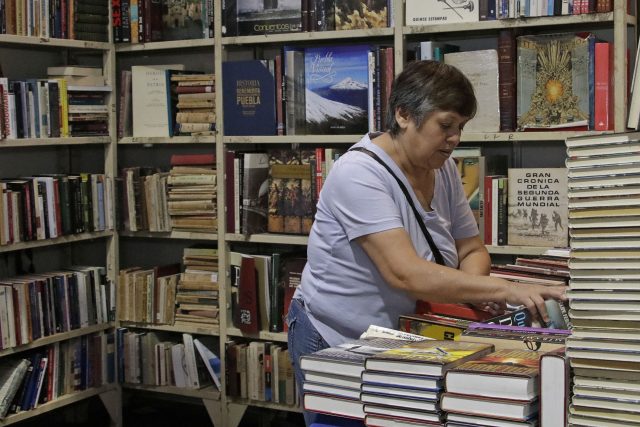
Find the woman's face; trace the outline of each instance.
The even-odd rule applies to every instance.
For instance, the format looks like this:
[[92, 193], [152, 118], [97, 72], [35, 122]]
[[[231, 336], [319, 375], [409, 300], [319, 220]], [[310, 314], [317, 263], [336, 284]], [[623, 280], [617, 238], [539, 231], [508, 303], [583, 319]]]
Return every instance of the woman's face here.
[[420, 127], [411, 119], [402, 117], [400, 113], [396, 112], [396, 118], [404, 132], [401, 138], [413, 164], [433, 169], [437, 169], [443, 166], [446, 160], [450, 157], [453, 150], [459, 145], [462, 129], [469, 119], [453, 111], [436, 111], [428, 115]]

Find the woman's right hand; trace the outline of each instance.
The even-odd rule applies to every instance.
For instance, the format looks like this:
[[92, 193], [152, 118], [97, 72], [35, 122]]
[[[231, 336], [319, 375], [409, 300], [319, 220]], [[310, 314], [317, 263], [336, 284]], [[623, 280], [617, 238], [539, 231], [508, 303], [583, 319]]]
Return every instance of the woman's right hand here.
[[549, 320], [549, 318], [544, 300], [551, 299], [562, 301], [566, 300], [566, 294], [567, 286], [550, 286], [520, 283], [507, 281], [508, 283], [506, 303], [517, 306], [524, 305], [532, 315], [535, 320], [543, 320], [546, 324]]

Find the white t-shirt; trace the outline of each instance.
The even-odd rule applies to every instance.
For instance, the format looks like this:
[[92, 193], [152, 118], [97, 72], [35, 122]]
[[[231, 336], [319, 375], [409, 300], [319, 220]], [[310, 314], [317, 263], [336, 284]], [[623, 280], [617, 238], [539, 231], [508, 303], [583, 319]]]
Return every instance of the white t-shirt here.
[[[435, 262], [431, 250], [412, 210], [398, 184], [385, 168], [365, 153], [354, 151], [343, 154], [335, 163], [321, 190], [317, 211], [308, 242], [308, 260], [303, 273], [301, 285], [294, 296], [303, 299], [309, 319], [329, 345], [333, 346], [358, 337], [372, 324], [393, 328], [397, 328], [399, 315], [413, 313], [415, 309], [415, 299], [405, 292], [388, 285], [364, 250], [353, 240], [364, 235], [403, 227], [409, 234], [417, 253], [422, 257]], [[405, 184], [433, 239], [443, 256], [447, 265], [456, 268], [459, 263], [454, 240], [479, 235], [477, 225], [468, 203], [453, 159], [449, 159], [437, 172], [431, 213], [423, 209], [405, 176], [394, 161], [366, 135], [354, 146], [362, 146], [376, 153]]]

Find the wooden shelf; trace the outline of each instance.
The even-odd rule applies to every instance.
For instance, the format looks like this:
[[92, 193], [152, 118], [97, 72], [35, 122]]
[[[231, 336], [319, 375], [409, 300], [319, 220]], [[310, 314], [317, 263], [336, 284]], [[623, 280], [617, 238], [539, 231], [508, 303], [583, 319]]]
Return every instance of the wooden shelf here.
[[287, 343], [287, 333], [285, 332], [275, 333], [267, 331], [261, 331], [257, 334], [247, 334], [243, 333], [240, 329], [233, 327], [228, 327], [227, 330], [227, 335], [232, 336], [241, 337], [249, 339], [256, 339], [268, 341], [281, 342]]
[[62, 48], [85, 49], [105, 51], [109, 51], [113, 48], [113, 44], [104, 42], [100, 42], [77, 40], [73, 40], [50, 38], [45, 38], [29, 36], [22, 36], [6, 34], [0, 34], [0, 44], [33, 45], [31, 46], [53, 47]]
[[0, 148], [5, 148], [28, 147], [35, 146], [39, 147], [46, 146], [66, 146], [73, 145], [108, 144], [111, 142], [111, 138], [107, 136], [99, 136], [97, 137], [83, 137], [61, 138], [35, 138], [13, 139], [8, 139], [0, 140]]
[[124, 137], [118, 141], [118, 145], [144, 145], [167, 144], [215, 144], [216, 140], [216, 136], [176, 136], [174, 137]]
[[101, 231], [103, 232], [85, 233], [67, 235], [52, 239], [38, 240], [25, 242], [21, 242], [3, 246], [0, 246], [0, 253], [5, 253], [40, 247], [59, 245], [88, 240], [110, 237], [114, 235], [114, 231]]
[[219, 325], [204, 325], [200, 326], [194, 325], [159, 325], [144, 323], [140, 323], [125, 321], [119, 323], [123, 327], [162, 331], [177, 333], [184, 333], [213, 336], [219, 336], [220, 332], [220, 328]]
[[292, 144], [296, 143], [303, 144], [354, 144], [360, 140], [363, 135], [289, 135], [285, 136], [227, 136], [223, 138], [223, 143], [232, 144], [239, 144], [248, 143], [253, 144], [257, 143], [264, 144]]
[[[599, 24], [603, 24], [610, 25], [614, 19], [614, 12], [598, 13], [572, 15], [535, 17], [512, 19], [502, 19], [474, 22], [431, 25], [417, 26], [407, 26], [403, 27], [402, 31], [404, 35], [420, 34], [429, 34], [476, 31], [497, 30], [508, 28], [539, 27], [551, 27], [571, 25], [576, 25], [580, 26], [585, 25], [591, 26]], [[635, 18], [627, 15], [626, 20], [627, 25], [635, 25]]]
[[547, 247], [518, 246], [486, 246], [490, 254], [496, 254], [519, 255], [526, 255], [537, 256], [544, 255], [548, 250], [553, 248]]
[[113, 328], [113, 323], [105, 323], [103, 324], [92, 325], [76, 329], [66, 332], [60, 333], [37, 339], [27, 344], [20, 345], [0, 350], [0, 357], [18, 353], [28, 350], [68, 340], [72, 338], [83, 336]]
[[499, 142], [512, 142], [516, 141], [529, 142], [554, 141], [563, 142], [570, 137], [599, 135], [613, 132], [581, 131], [533, 131], [529, 132], [508, 132], [486, 133], [462, 133], [462, 142], [478, 142], [478, 143], [494, 141]]
[[[12, 415], [0, 421], [0, 426], [6, 426], [14, 424], [48, 412], [89, 398], [106, 392], [115, 390], [116, 386], [112, 384], [64, 395], [50, 402], [40, 405], [36, 408], [31, 410], [22, 412]], [[46, 424], [46, 420], [42, 420], [42, 424]]]
[[138, 232], [120, 231], [119, 235], [124, 237], [145, 238], [172, 239], [183, 239], [198, 240], [217, 241], [218, 236], [214, 233], [196, 232], [184, 232], [180, 231], [164, 232], [156, 232], [142, 231]]
[[252, 406], [265, 408], [274, 410], [278, 410], [292, 412], [302, 412], [302, 408], [298, 406], [271, 402], [267, 402], [252, 400], [229, 397], [229, 401], [235, 404]]
[[312, 32], [300, 32], [249, 36], [227, 37], [223, 37], [221, 41], [222, 45], [238, 45], [249, 44], [272, 43], [287, 43], [316, 42], [322, 40], [343, 40], [362, 39], [380, 37], [393, 37], [394, 32], [394, 28], [377, 28], [373, 29], [366, 29], [338, 31]]
[[250, 235], [238, 234], [225, 234], [225, 241], [236, 242], [266, 243], [275, 244], [307, 245], [308, 241], [308, 236], [304, 235], [271, 234], [264, 233], [266, 234], [254, 234]]
[[130, 53], [167, 50], [178, 49], [191, 49], [201, 47], [213, 47], [215, 43], [215, 39], [211, 38], [201, 39], [176, 40], [142, 43], [126, 44], [126, 43], [115, 44], [115, 49], [116, 53]]
[[168, 394], [194, 398], [219, 401], [221, 396], [221, 392], [213, 386], [209, 386], [199, 389], [195, 389], [172, 386], [155, 386], [147, 385], [127, 384], [123, 384], [123, 388], [131, 390]]

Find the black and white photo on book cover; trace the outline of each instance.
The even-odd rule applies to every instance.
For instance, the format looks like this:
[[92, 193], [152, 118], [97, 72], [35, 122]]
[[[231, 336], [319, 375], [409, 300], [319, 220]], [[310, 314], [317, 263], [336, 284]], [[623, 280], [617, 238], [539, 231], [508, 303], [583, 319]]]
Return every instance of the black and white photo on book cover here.
[[293, 32], [301, 31], [301, 0], [237, 0], [237, 15], [238, 35], [250, 35], [280, 33]]
[[509, 168], [508, 173], [508, 245], [564, 247], [568, 246], [568, 234], [567, 221], [568, 217], [567, 198], [567, 175], [566, 168]]

